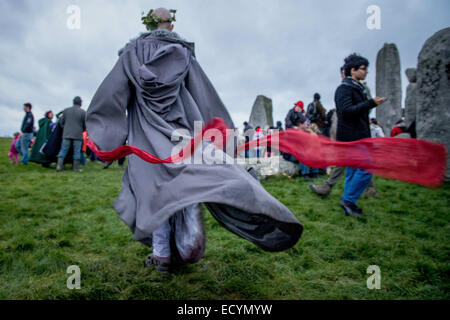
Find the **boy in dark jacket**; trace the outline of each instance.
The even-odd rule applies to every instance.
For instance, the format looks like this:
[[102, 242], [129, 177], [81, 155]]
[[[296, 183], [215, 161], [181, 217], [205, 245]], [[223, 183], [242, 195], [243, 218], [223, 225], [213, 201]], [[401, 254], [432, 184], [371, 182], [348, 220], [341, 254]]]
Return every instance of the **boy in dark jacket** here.
[[[344, 67], [345, 77], [335, 93], [335, 102], [338, 114], [337, 139], [339, 141], [349, 142], [371, 137], [369, 122], [369, 113], [371, 109], [383, 103], [385, 98], [376, 97], [368, 101], [365, 87], [361, 85], [359, 81], [364, 80], [367, 75], [369, 63], [367, 59], [356, 54], [352, 54], [346, 58]], [[341, 205], [346, 215], [356, 216], [360, 216], [363, 212], [356, 204], [357, 201], [367, 187], [371, 180], [372, 174], [362, 170], [348, 167], [346, 173], [344, 194], [342, 197]]]

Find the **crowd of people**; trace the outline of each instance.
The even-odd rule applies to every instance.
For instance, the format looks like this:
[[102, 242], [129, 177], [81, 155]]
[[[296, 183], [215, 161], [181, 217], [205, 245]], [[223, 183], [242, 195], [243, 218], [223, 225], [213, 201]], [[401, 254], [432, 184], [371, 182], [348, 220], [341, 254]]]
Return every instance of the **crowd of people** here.
[[[285, 129], [303, 130], [313, 134], [324, 135], [334, 140], [348, 142], [369, 138], [379, 138], [385, 136], [382, 127], [374, 117], [369, 120], [370, 110], [383, 103], [385, 98], [378, 97], [372, 98], [365, 81], [368, 71], [369, 61], [360, 55], [352, 54], [345, 59], [345, 63], [340, 69], [342, 82], [335, 92], [335, 107], [327, 112], [321, 102], [319, 93], [315, 93], [312, 102], [308, 104], [306, 110], [302, 101], [297, 101], [288, 112], [285, 119]], [[371, 174], [359, 169], [342, 167], [320, 168], [311, 168], [300, 162], [292, 155], [283, 153], [284, 159], [296, 163], [300, 166], [299, 175], [310, 182], [319, 175], [329, 173], [328, 179], [322, 185], [310, 184], [310, 189], [316, 194], [324, 197], [329, 195], [332, 189], [345, 174], [345, 189], [340, 204], [346, 215], [359, 216], [364, 212], [355, 204], [363, 192], [373, 196], [378, 194]], [[408, 127], [404, 124], [404, 119], [400, 119], [392, 130], [391, 137], [404, 133], [409, 133], [411, 137], [415, 138], [415, 126], [414, 122]], [[246, 142], [255, 139], [260, 139], [262, 130], [257, 126], [255, 135], [253, 129], [248, 123], [244, 121], [244, 133]], [[255, 151], [258, 158], [262, 152], [261, 146]], [[278, 121], [277, 128], [268, 128], [284, 130]], [[246, 157], [250, 156], [249, 149], [246, 153]]]
[[[346, 64], [340, 68], [342, 83], [336, 91], [335, 98], [336, 107], [327, 113], [321, 102], [321, 97], [319, 93], [315, 93], [312, 100], [306, 108], [302, 100], [296, 102], [286, 115], [284, 129], [281, 121], [277, 121], [276, 125], [264, 128], [259, 127], [253, 128], [248, 122], [244, 122], [244, 132], [245, 142], [261, 139], [263, 136], [272, 134], [276, 130], [293, 129], [326, 136], [337, 141], [353, 141], [370, 137], [376, 138], [384, 136], [383, 129], [375, 118], [368, 119], [368, 114], [370, 110], [383, 102], [382, 98], [372, 98], [364, 80], [367, 74], [368, 60], [362, 57], [354, 54], [346, 58]], [[56, 162], [56, 171], [62, 171], [65, 163], [72, 163], [73, 170], [77, 172], [83, 171], [79, 167], [86, 164], [86, 155], [82, 151], [83, 133], [86, 129], [86, 112], [81, 107], [83, 102], [78, 96], [73, 99], [73, 105], [57, 114], [57, 121], [53, 122], [54, 115], [52, 111], [47, 111], [42, 119], [38, 121], [38, 130], [36, 130], [34, 117], [31, 103], [24, 103], [24, 116], [21, 127], [21, 131], [15, 133], [8, 155], [12, 164], [18, 164], [20, 155], [22, 164], [26, 165], [29, 161], [38, 163], [45, 167], [49, 168], [51, 163]], [[299, 165], [300, 176], [307, 180], [311, 181], [320, 175], [329, 174], [329, 178], [321, 185], [309, 184], [310, 189], [315, 193], [321, 196], [328, 196], [332, 189], [346, 172], [345, 179], [346, 190], [342, 198], [341, 204], [346, 214], [359, 215], [363, 212], [355, 203], [363, 191], [370, 195], [376, 195], [377, 191], [369, 173], [361, 170], [341, 167], [323, 168], [311, 168], [297, 160], [293, 155], [282, 153], [283, 158]], [[271, 157], [274, 153], [270, 146], [258, 146], [245, 152], [245, 158], [256, 157]], [[403, 118], [396, 123], [390, 135], [393, 137], [406, 132], [415, 138], [415, 125], [406, 126]], [[88, 148], [87, 155], [91, 161], [101, 160]], [[125, 157], [119, 160], [119, 167], [123, 167]], [[103, 168], [107, 168], [112, 164], [106, 161]]]
[[[24, 103], [24, 109], [25, 115], [23, 119], [20, 132], [14, 133], [14, 137], [8, 155], [12, 164], [21, 164], [26, 165], [30, 162], [41, 164], [43, 167], [50, 168], [51, 163], [56, 163], [56, 171], [63, 171], [65, 163], [71, 163], [74, 171], [81, 172], [80, 166], [85, 165], [87, 157], [92, 161], [101, 161], [93, 152], [88, 149], [86, 154], [82, 151], [83, 139], [83, 133], [86, 129], [86, 112], [81, 108], [82, 104], [82, 99], [78, 96], [73, 99], [73, 103], [72, 107], [67, 108], [60, 112], [56, 115], [56, 122], [53, 122], [54, 114], [51, 110], [46, 112], [43, 118], [39, 119], [38, 124], [38, 129], [36, 129], [34, 117], [31, 103]], [[119, 161], [119, 167], [123, 167], [124, 158]], [[105, 162], [104, 167], [105, 169], [109, 167], [111, 163]], [[19, 154], [21, 158], [19, 162]]]

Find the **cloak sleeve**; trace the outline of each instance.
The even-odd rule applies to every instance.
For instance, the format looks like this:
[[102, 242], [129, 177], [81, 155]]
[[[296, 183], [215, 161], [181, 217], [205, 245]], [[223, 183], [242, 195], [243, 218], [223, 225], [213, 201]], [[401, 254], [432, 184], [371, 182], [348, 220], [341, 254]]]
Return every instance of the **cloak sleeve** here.
[[130, 83], [124, 69], [123, 60], [124, 55], [120, 55], [119, 59], [111, 71], [103, 81], [95, 94], [87, 111], [86, 118], [86, 128], [90, 138], [101, 150], [110, 151], [124, 144], [127, 138], [128, 130], [126, 111], [131, 96]]

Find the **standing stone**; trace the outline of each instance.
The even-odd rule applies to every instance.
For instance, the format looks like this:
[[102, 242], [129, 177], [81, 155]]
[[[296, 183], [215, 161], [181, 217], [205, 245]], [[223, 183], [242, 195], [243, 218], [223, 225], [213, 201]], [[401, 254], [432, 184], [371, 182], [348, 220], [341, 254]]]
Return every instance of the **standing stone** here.
[[381, 97], [386, 97], [388, 100], [376, 108], [376, 117], [378, 122], [382, 125], [386, 137], [389, 137], [392, 129], [395, 124], [402, 116], [402, 95], [400, 58], [398, 50], [395, 44], [389, 44], [385, 43], [383, 47], [377, 54], [376, 67], [376, 96]]
[[407, 77], [409, 81], [409, 84], [406, 90], [405, 107], [405, 120], [407, 127], [415, 120], [416, 116], [416, 99], [417, 77], [417, 68], [409, 68], [405, 70], [405, 72]]
[[[450, 28], [446, 28], [434, 34], [434, 35], [427, 40], [419, 54], [418, 60], [416, 98], [416, 124], [417, 138], [424, 139], [444, 144], [449, 152], [450, 148]], [[447, 164], [446, 181], [450, 180], [450, 166], [449, 157], [447, 157]]]
[[272, 100], [262, 95], [258, 95], [253, 105], [249, 121], [250, 124], [253, 128], [260, 127], [263, 129], [269, 126], [273, 126], [273, 118], [272, 114], [273, 110], [272, 104]]

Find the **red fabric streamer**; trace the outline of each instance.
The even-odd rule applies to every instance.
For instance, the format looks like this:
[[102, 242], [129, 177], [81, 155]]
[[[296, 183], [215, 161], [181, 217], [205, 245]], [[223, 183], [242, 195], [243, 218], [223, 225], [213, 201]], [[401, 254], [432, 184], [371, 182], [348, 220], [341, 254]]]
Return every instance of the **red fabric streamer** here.
[[[439, 187], [443, 182], [446, 170], [446, 160], [447, 154], [445, 146], [437, 143], [417, 139], [399, 138], [369, 138], [351, 142], [342, 142], [334, 141], [326, 137], [308, 133], [302, 130], [287, 129], [279, 132], [278, 139], [267, 136], [259, 139], [259, 145], [268, 145], [293, 155], [298, 161], [312, 168], [324, 168], [330, 166], [342, 166], [362, 169], [375, 175], [431, 187]], [[242, 145], [238, 146], [237, 151], [239, 153], [247, 149], [256, 147], [258, 142], [254, 140]]]
[[[237, 153], [259, 146], [270, 146], [283, 152], [291, 154], [299, 161], [312, 168], [324, 168], [330, 166], [347, 166], [362, 169], [375, 175], [383, 177], [431, 187], [437, 187], [441, 185], [444, 179], [447, 153], [445, 147], [440, 144], [418, 139], [394, 138], [369, 138], [351, 142], [340, 142], [331, 140], [326, 137], [308, 133], [301, 130], [288, 129], [284, 131], [280, 131], [277, 135], [271, 135], [237, 146]], [[101, 159], [105, 161], [114, 161], [130, 154], [135, 154], [149, 163], [173, 163], [180, 162], [189, 157], [198, 145], [207, 130], [212, 129], [217, 129], [221, 131], [225, 141], [227, 125], [219, 118], [214, 118], [211, 122], [207, 123], [203, 130], [178, 154], [162, 160], [134, 146], [121, 146], [109, 152], [99, 150], [85, 131], [84, 136], [83, 152], [88, 147]]]
[[174, 163], [181, 162], [185, 159], [191, 156], [198, 145], [202, 140], [203, 136], [207, 130], [214, 129], [220, 130], [224, 139], [224, 143], [226, 140], [227, 134], [226, 130], [229, 129], [222, 119], [218, 118], [215, 118], [206, 124], [201, 133], [196, 136], [191, 140], [190, 144], [185, 147], [176, 155], [174, 155], [165, 159], [161, 159], [135, 146], [125, 145], [119, 147], [111, 151], [101, 151], [89, 137], [87, 131], [83, 132], [83, 144], [82, 148], [83, 152], [86, 152], [87, 147], [97, 155], [97, 157], [104, 161], [111, 162], [132, 154], [135, 154], [143, 160], [150, 163]]

